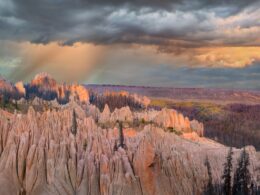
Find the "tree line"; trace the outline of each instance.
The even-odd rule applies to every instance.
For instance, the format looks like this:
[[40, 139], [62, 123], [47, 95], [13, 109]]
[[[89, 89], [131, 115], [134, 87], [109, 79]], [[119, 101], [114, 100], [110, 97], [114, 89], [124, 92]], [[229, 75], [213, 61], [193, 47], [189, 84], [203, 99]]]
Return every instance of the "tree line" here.
[[204, 112], [212, 108], [202, 105], [204, 104], [194, 104], [193, 106], [189, 106], [174, 104], [169, 107], [176, 109], [191, 119], [195, 119], [199, 121], [203, 122], [205, 131], [204, 135], [221, 143], [225, 145], [231, 146], [239, 148], [243, 147], [247, 145], [252, 145], [257, 149], [255, 150], [260, 150], [260, 128], [260, 105], [229, 104], [224, 106], [214, 104], [213, 107], [220, 110], [222, 112], [218, 113]]
[[90, 103], [96, 106], [101, 110], [103, 110], [106, 104], [108, 105], [111, 111], [114, 111], [114, 109], [119, 108], [117, 109], [127, 106], [129, 106], [131, 110], [139, 110], [143, 108], [143, 105], [135, 100], [132, 96], [128, 96], [119, 94], [119, 95], [110, 94], [106, 95], [102, 94], [97, 94], [93, 92], [91, 92], [90, 95]]
[[232, 162], [233, 158], [233, 151], [231, 146], [230, 148], [226, 158], [226, 162], [224, 164], [224, 168], [222, 178], [222, 184], [219, 186], [213, 185], [211, 167], [207, 157], [206, 156], [205, 165], [206, 166], [208, 173], [208, 177], [209, 177], [207, 186], [204, 194], [215, 195], [219, 194], [228, 195], [259, 195], [260, 193], [260, 186], [257, 186], [256, 182], [255, 182], [250, 173], [249, 168], [250, 162], [249, 155], [246, 151], [244, 147], [242, 151], [241, 152], [240, 156], [238, 159], [237, 165], [235, 170], [233, 173], [233, 166]]

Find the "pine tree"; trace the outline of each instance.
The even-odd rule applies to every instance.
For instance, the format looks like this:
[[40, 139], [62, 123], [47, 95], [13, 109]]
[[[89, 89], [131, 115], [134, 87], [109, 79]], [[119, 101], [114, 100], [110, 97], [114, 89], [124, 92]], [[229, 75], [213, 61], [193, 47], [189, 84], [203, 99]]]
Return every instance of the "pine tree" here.
[[232, 156], [233, 154], [232, 147], [230, 147], [228, 154], [226, 158], [226, 161], [224, 165], [224, 169], [222, 177], [223, 181], [224, 179], [223, 186], [223, 191], [225, 195], [231, 195], [232, 193], [231, 179], [232, 177], [231, 178], [232, 168]]
[[71, 133], [75, 136], [77, 133], [77, 119], [75, 110], [73, 108], [72, 120]]
[[244, 193], [245, 195], [250, 194], [251, 178], [250, 172], [249, 169], [250, 162], [249, 158], [249, 154], [246, 151], [244, 147], [243, 154], [244, 159], [243, 170], [243, 176], [244, 180], [242, 181], [244, 181], [243, 185], [244, 189]]
[[14, 105], [16, 110], [20, 109], [18, 107], [18, 105], [17, 100], [15, 100]]
[[124, 141], [123, 126], [122, 121], [120, 121], [119, 124], [119, 147], [122, 147], [123, 149], [124, 145]]
[[2, 108], [6, 108], [7, 100], [6, 95], [3, 93], [1, 97], [1, 106]]
[[207, 168], [208, 176], [209, 178], [207, 186], [206, 193], [207, 194], [213, 195], [214, 193], [213, 183], [212, 179], [212, 175], [211, 168], [208, 158], [208, 156], [206, 156], [205, 165]]
[[233, 191], [233, 195], [248, 195], [250, 194], [250, 190], [251, 178], [250, 173], [248, 167], [250, 164], [249, 159], [249, 155], [244, 148], [242, 152], [238, 161], [238, 166], [235, 173], [234, 180]]
[[3, 95], [0, 96], [1, 104], [2, 109], [4, 106], [4, 102]]

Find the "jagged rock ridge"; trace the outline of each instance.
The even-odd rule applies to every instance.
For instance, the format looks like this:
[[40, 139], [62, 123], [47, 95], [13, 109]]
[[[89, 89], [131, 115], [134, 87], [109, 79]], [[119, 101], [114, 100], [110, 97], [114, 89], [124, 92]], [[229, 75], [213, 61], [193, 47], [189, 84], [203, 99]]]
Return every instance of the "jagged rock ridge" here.
[[[76, 84], [60, 84], [53, 78], [47, 73], [39, 73], [32, 79], [30, 83], [26, 84], [20, 81], [14, 84], [10, 83], [4, 79], [0, 78], [0, 95], [4, 95], [8, 99], [10, 98], [18, 100], [19, 99], [24, 98], [28, 100], [32, 100], [36, 97], [43, 99], [48, 101], [56, 99], [59, 103], [63, 104], [67, 103], [72, 100], [80, 101], [78, 102], [83, 103], [90, 103], [90, 93], [88, 89], [84, 85]], [[135, 94], [130, 94], [127, 92], [107, 92], [101, 95], [102, 98], [108, 95], [114, 96], [118, 96], [133, 98], [134, 101], [144, 107], [148, 106], [150, 102], [149, 98]]]
[[82, 103], [89, 103], [89, 93], [87, 89], [83, 86], [78, 84], [66, 85], [68, 84], [58, 84], [55, 79], [52, 78], [49, 74], [45, 73], [40, 73], [35, 76], [29, 84], [23, 84], [23, 82], [17, 82], [15, 85], [3, 79], [0, 79], [0, 95], [6, 96], [4, 98], [19, 99], [24, 98], [29, 99], [33, 99], [36, 97], [38, 97], [48, 101], [56, 99], [60, 103], [68, 103], [71, 99], [75, 99]]
[[187, 117], [185, 117], [180, 113], [173, 109], [169, 109], [165, 108], [160, 111], [150, 109], [138, 112], [132, 112], [129, 107], [125, 107], [118, 109], [116, 109], [111, 113], [107, 104], [102, 113], [99, 112], [91, 116], [97, 115], [99, 116], [95, 118], [97, 118], [99, 122], [104, 123], [120, 121], [124, 121], [133, 122], [136, 120], [145, 122], [149, 123], [153, 123], [163, 128], [173, 129], [180, 132], [190, 132], [195, 131], [199, 136], [203, 136], [204, 132], [204, 128], [203, 124], [195, 120], [190, 121]]
[[[32, 81], [26, 86], [27, 89], [27, 93], [31, 93], [31, 94], [42, 98], [46, 100], [52, 100], [56, 98], [59, 102], [65, 103], [69, 101], [71, 98], [75, 98], [79, 100], [80, 102], [87, 103], [89, 102], [89, 93], [87, 89], [81, 85], [74, 84], [72, 85], [62, 84], [58, 84], [55, 79], [52, 78], [49, 74], [45, 73], [41, 73], [37, 75], [36, 75]], [[31, 95], [27, 95], [28, 98]]]
[[[37, 112], [30, 108], [27, 114], [8, 114], [0, 109], [0, 194], [81, 194], [183, 194], [202, 194], [208, 181], [208, 173], [204, 162], [207, 156], [211, 165], [214, 184], [219, 184], [223, 165], [228, 148], [213, 141], [202, 138], [195, 142], [187, 140], [172, 133], [168, 133], [153, 124], [145, 125], [144, 130], [132, 136], [125, 135], [125, 142], [126, 148], [120, 148], [114, 149], [118, 138], [114, 127], [103, 129], [95, 121], [91, 115], [97, 115], [93, 106], [85, 111], [76, 103], [72, 101], [58, 110]], [[255, 180], [259, 173], [259, 162], [256, 157], [256, 150], [252, 147], [246, 147], [250, 157], [250, 170]], [[76, 136], [72, 135], [70, 131], [72, 118], [72, 110], [76, 110], [78, 128]], [[234, 149], [234, 168], [240, 150]], [[102, 112], [108, 115], [109, 107]], [[126, 107], [122, 112], [128, 112]]]

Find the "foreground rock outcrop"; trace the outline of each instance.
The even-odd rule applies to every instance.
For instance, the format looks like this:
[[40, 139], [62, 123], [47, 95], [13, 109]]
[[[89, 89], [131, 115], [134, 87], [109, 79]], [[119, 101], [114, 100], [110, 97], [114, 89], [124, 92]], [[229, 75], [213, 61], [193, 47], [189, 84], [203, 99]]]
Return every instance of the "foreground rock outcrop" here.
[[[169, 194], [186, 195], [193, 194], [203, 194], [208, 181], [208, 174], [204, 159], [208, 158], [211, 166], [214, 186], [220, 184], [223, 166], [229, 148], [205, 138], [198, 137], [195, 141], [188, 140], [174, 134], [166, 132], [155, 124], [147, 124], [143, 130], [134, 134], [125, 134], [125, 148], [117, 147], [118, 138], [116, 125], [103, 129], [92, 115], [96, 116], [100, 114], [93, 106], [89, 106], [85, 111], [73, 101], [68, 104], [52, 111], [36, 112], [31, 106], [26, 114], [10, 114], [0, 109], [0, 195], [19, 194], [45, 195], [66, 194], [112, 194], [136, 195]], [[259, 176], [260, 167], [254, 147], [247, 147], [246, 149], [250, 156], [250, 171], [256, 183]], [[108, 118], [116, 119], [122, 116], [118, 110], [111, 114], [107, 106], [102, 114], [104, 121]], [[72, 118], [72, 110], [75, 110], [77, 117], [77, 132], [75, 136], [71, 134]], [[241, 150], [234, 148], [234, 168]], [[163, 125], [173, 125], [174, 121], [164, 121], [159, 118]], [[124, 108], [125, 116], [136, 115]], [[189, 120], [179, 116], [179, 121], [185, 121]], [[159, 117], [155, 113], [154, 118]], [[175, 112], [165, 110], [164, 112]]]

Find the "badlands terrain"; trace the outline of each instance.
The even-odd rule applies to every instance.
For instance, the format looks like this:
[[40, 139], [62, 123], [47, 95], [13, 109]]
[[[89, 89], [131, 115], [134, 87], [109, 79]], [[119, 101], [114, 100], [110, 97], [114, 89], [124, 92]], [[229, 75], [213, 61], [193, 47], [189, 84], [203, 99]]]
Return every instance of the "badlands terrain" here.
[[169, 88], [130, 86], [100, 85], [87, 85], [87, 88], [99, 93], [103, 93], [107, 91], [126, 91], [130, 93], [137, 93], [149, 97], [150, 101], [149, 106], [156, 109], [161, 109], [165, 107], [177, 110], [191, 119], [195, 119], [204, 123], [204, 136], [208, 137], [228, 146], [242, 147], [246, 145], [253, 145], [258, 150], [260, 150], [260, 91], [240, 90], [215, 89], [205, 88]]
[[[0, 112], [0, 194], [6, 195], [29, 194], [36, 195], [75, 194], [84, 195], [107, 194], [112, 195], [121, 194], [168, 195], [173, 194], [180, 195], [221, 194], [223, 190], [223, 172], [229, 147], [205, 137], [205, 128], [204, 121], [196, 119], [197, 115], [191, 115], [189, 111], [177, 106], [171, 102], [163, 102], [148, 95], [115, 90], [103, 91], [77, 84], [59, 84], [46, 73], [37, 75], [29, 84], [18, 83], [14, 84], [0, 78], [1, 107]], [[260, 157], [254, 146], [246, 146], [244, 151], [249, 155], [250, 191], [256, 193], [260, 185]], [[233, 148], [232, 173], [234, 173], [238, 165], [238, 160], [243, 149], [239, 148]], [[170, 107], [176, 106], [176, 110]]]

